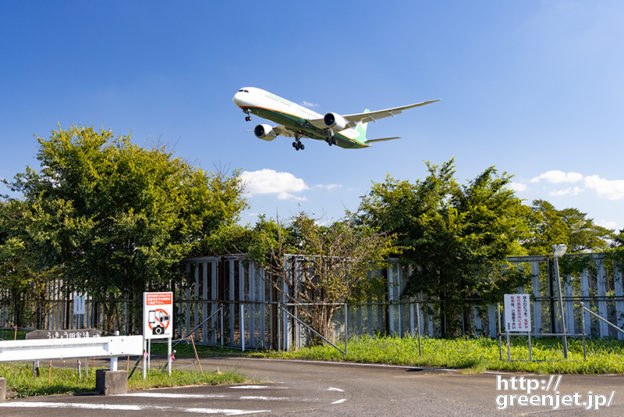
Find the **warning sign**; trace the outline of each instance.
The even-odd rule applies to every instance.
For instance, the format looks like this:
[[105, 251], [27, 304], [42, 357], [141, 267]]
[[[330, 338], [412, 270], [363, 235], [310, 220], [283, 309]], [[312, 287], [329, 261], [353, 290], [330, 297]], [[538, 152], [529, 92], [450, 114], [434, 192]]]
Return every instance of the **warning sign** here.
[[531, 332], [530, 298], [529, 294], [504, 294], [505, 327], [508, 332]]
[[144, 292], [143, 319], [144, 319], [143, 328], [143, 334], [145, 339], [172, 338], [173, 330], [173, 296], [172, 292]]

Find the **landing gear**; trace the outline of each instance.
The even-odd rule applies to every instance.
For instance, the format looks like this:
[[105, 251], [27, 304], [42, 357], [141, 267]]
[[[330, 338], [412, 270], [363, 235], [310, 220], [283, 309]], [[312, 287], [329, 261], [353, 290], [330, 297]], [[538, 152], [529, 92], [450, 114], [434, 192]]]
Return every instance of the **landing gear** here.
[[325, 140], [328, 144], [329, 146], [336, 145], [336, 141], [333, 130], [331, 129], [326, 129], [325, 132], [327, 136], [326, 136]]
[[249, 113], [249, 110], [245, 109], [242, 111], [246, 114], [245, 119], [245, 121], [249, 122], [250, 120], [251, 122], [251, 117]]
[[300, 141], [301, 136], [297, 135], [295, 135], [295, 140], [292, 144], [292, 145], [297, 151], [306, 149], [305, 148], [305, 146]]

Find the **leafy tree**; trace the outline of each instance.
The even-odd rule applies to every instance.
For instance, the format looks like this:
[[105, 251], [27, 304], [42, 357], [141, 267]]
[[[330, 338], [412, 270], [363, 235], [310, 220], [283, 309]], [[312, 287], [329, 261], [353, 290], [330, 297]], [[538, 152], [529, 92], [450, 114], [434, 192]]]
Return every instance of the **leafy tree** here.
[[528, 217], [531, 225], [532, 237], [523, 243], [530, 254], [541, 255], [551, 255], [553, 244], [567, 244], [569, 253], [592, 252], [600, 252], [606, 250], [615, 236], [614, 231], [595, 224], [593, 219], [587, 218], [586, 214], [574, 208], [567, 208], [559, 211], [550, 203], [544, 200], [535, 200], [531, 207], [532, 215]]
[[[132, 143], [130, 136], [114, 136], [111, 131], [96, 131], [88, 126], [54, 131], [48, 139], [37, 138], [40, 146], [37, 156], [42, 169], [38, 172], [28, 168], [10, 184], [13, 191], [22, 193], [29, 208], [29, 230], [45, 265], [61, 267], [64, 279], [68, 285], [87, 289], [97, 299], [104, 300], [122, 295], [133, 299], [137, 312], [141, 305], [141, 294], [144, 290], [166, 288], [178, 275], [179, 262], [204, 238], [219, 229], [235, 222], [246, 204], [242, 196], [242, 187], [238, 177], [206, 172], [190, 165], [163, 148], [144, 149]], [[111, 327], [115, 312], [106, 311], [108, 315]]]
[[[388, 256], [394, 252], [391, 238], [369, 226], [356, 224], [350, 219], [341, 220], [326, 226], [320, 225], [303, 212], [284, 225], [279, 222], [261, 217], [253, 230], [253, 239], [247, 240], [250, 257], [266, 267], [268, 283], [291, 303], [299, 304], [298, 313], [317, 331], [325, 337], [332, 337], [331, 322], [341, 303], [360, 301], [372, 292], [378, 292], [381, 282], [367, 274], [371, 269], [383, 267], [386, 263]], [[296, 277], [287, 271], [293, 271], [295, 259], [286, 254], [302, 255], [296, 259], [300, 266]]]
[[[19, 326], [27, 326], [33, 318], [38, 322], [42, 322], [45, 315], [45, 282], [54, 271], [40, 268], [37, 262], [37, 257], [28, 234], [27, 223], [27, 208], [25, 204], [16, 200], [0, 201], [0, 288], [6, 291], [5, 299], [1, 302], [10, 308], [13, 319], [13, 323]], [[33, 310], [36, 315], [32, 316]]]
[[593, 219], [587, 218], [586, 214], [575, 208], [567, 208], [560, 211], [561, 217], [568, 227], [568, 245], [571, 253], [588, 252], [601, 252], [606, 250], [609, 246], [610, 241], [614, 238], [614, 231], [612, 230], [595, 224]]
[[[384, 182], [373, 184], [368, 195], [363, 197], [358, 213], [361, 222], [395, 235], [402, 250], [401, 261], [415, 265], [414, 272], [409, 278], [404, 294], [413, 295], [420, 291], [440, 299], [440, 314], [444, 316], [442, 332], [446, 337], [459, 332], [459, 319], [462, 309], [470, 298], [476, 295], [485, 297], [522, 283], [522, 277], [512, 272], [512, 267], [506, 263], [506, 256], [523, 254], [523, 250], [518, 242], [528, 236], [526, 217], [528, 210], [507, 186], [512, 178], [505, 173], [499, 175], [492, 166], [465, 185], [460, 185], [454, 178], [454, 159], [439, 166], [427, 163], [429, 174], [425, 179], [413, 182], [396, 180], [388, 176]], [[510, 273], [500, 273], [504, 266]]]
[[527, 217], [530, 225], [531, 233], [530, 237], [523, 243], [529, 254], [536, 255], [547, 255], [552, 253], [552, 244], [569, 244], [569, 230], [568, 226], [562, 218], [560, 212], [556, 210], [552, 204], [544, 200], [534, 200], [531, 208], [531, 212]]

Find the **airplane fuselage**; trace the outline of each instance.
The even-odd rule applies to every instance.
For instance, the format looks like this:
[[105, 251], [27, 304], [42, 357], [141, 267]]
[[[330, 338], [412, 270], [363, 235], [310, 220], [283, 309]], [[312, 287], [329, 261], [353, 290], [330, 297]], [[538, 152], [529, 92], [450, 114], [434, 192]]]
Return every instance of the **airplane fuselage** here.
[[283, 126], [296, 135], [324, 141], [329, 137], [333, 137], [336, 145], [345, 148], [362, 148], [371, 146], [358, 139], [358, 134], [355, 129], [349, 128], [338, 131], [332, 131], [327, 128], [321, 128], [313, 125], [307, 120], [322, 119], [323, 115], [267, 91], [253, 87], [246, 87], [239, 90], [233, 97], [233, 102], [246, 113], [250, 113], [279, 124]]

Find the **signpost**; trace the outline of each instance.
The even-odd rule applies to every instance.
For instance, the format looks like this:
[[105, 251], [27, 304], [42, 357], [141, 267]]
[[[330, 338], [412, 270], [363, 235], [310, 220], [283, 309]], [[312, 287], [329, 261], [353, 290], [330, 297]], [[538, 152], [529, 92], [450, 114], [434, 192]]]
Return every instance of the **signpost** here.
[[168, 371], [171, 376], [171, 355], [172, 345], [171, 341], [173, 334], [173, 292], [143, 292], [143, 328], [144, 350], [143, 378], [146, 378], [147, 368], [150, 364], [151, 344], [151, 339], [168, 339]]
[[530, 300], [530, 294], [505, 294], [504, 297], [505, 325], [506, 332], [531, 332]]
[[528, 335], [529, 355], [529, 360], [532, 360], [531, 335], [531, 330], [532, 326], [531, 321], [530, 294], [504, 294], [504, 301], [505, 323], [507, 345], [507, 354], [508, 360], [511, 360], [510, 349], [510, 332], [526, 333]]
[[81, 319], [81, 324], [77, 323], [77, 326], [80, 327], [84, 326], [85, 304], [85, 296], [83, 295], [76, 295], [73, 300], [73, 312], [75, 316], [82, 316]]

